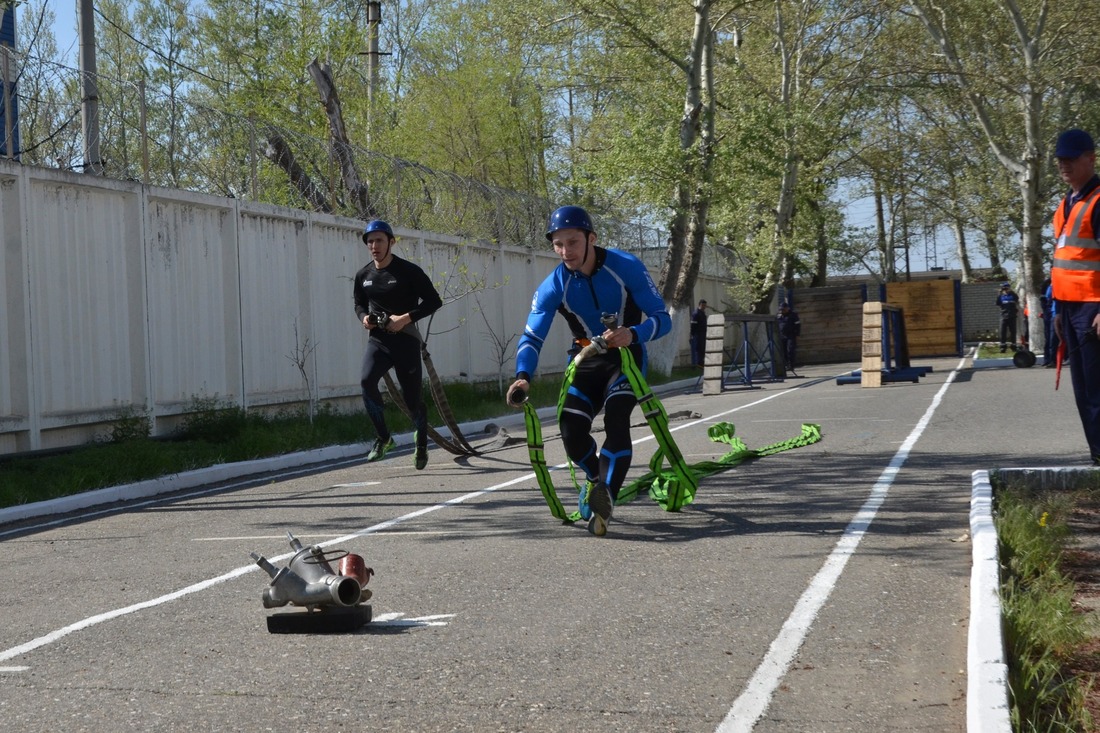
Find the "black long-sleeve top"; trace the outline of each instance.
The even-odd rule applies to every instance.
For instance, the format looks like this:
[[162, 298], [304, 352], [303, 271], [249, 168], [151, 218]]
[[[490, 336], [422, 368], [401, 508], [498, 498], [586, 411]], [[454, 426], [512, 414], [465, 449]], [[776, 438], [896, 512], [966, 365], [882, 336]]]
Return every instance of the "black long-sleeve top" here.
[[414, 322], [430, 315], [442, 306], [442, 300], [427, 274], [418, 266], [395, 255], [386, 267], [378, 269], [373, 261], [356, 272], [353, 294], [355, 311], [360, 323], [369, 312], [397, 315], [408, 313]]

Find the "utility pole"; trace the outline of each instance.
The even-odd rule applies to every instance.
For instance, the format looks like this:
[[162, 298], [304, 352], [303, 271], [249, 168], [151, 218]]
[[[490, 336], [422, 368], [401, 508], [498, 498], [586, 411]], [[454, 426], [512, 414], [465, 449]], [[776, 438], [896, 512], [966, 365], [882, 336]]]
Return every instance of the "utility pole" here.
[[381, 22], [381, 0], [370, 0], [367, 5], [368, 9], [368, 49], [367, 53], [368, 59], [368, 103], [373, 107], [379, 81], [380, 54], [379, 49], [379, 29]]
[[368, 0], [367, 5], [368, 35], [368, 51], [358, 53], [368, 57], [368, 115], [367, 136], [368, 148], [371, 142], [373, 129], [376, 98], [378, 94], [380, 82], [380, 57], [389, 53], [380, 52], [379, 43], [381, 20], [381, 0]]
[[78, 18], [80, 67], [82, 82], [82, 125], [84, 144], [84, 172], [93, 175], [102, 175], [103, 169], [100, 153], [100, 132], [96, 59], [94, 11], [93, 0], [79, 0], [79, 11]]
[[2, 105], [3, 122], [2, 126], [3, 144], [0, 148], [0, 152], [7, 160], [19, 160], [18, 109], [14, 96], [15, 86], [13, 77], [14, 57], [13, 52], [16, 45], [15, 13], [16, 9], [14, 3], [6, 3], [0, 23], [0, 74], [2, 81], [3, 107]]

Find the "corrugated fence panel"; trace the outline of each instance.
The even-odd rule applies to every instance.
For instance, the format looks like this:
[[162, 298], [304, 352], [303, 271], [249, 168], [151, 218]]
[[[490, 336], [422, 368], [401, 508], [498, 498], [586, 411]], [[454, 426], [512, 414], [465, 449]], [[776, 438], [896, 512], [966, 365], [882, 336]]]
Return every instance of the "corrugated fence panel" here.
[[509, 350], [502, 347], [504, 339], [500, 336], [502, 325], [496, 315], [499, 311], [494, 304], [500, 296], [500, 256], [498, 248], [487, 243], [466, 243], [460, 248], [461, 265], [465, 272], [458, 286], [465, 295], [460, 299], [464, 321], [461, 328], [469, 330], [467, 334], [455, 333], [457, 337], [468, 344], [468, 366], [466, 370], [472, 379], [479, 380], [496, 378], [502, 358], [506, 362], [510, 357], [509, 351], [514, 351], [514, 343]]
[[28, 357], [25, 256], [22, 233], [23, 223], [21, 200], [22, 189], [17, 178], [4, 176], [0, 181], [0, 230], [3, 234], [3, 243], [0, 248], [0, 303], [4, 306], [0, 316], [0, 392], [0, 453], [30, 448], [27, 438], [31, 414]]
[[[507, 360], [499, 367], [504, 377], [505, 387], [512, 382], [515, 372], [515, 353], [531, 304], [532, 295], [538, 284], [532, 276], [534, 269], [531, 264], [534, 260], [531, 253], [522, 249], [509, 247], [501, 249], [500, 260], [500, 275], [501, 287], [494, 292], [498, 297], [493, 305], [498, 311], [489, 318], [497, 327], [496, 338], [506, 345]], [[499, 365], [494, 364], [494, 370]]]
[[35, 328], [35, 361], [40, 382], [38, 394], [44, 427], [71, 421], [74, 412], [115, 410], [133, 402], [144, 405], [145, 309], [140, 227], [140, 188], [102, 179], [93, 186], [34, 178], [30, 195], [34, 210], [29, 222], [32, 243], [30, 274], [31, 317]]
[[[168, 434], [197, 398], [216, 398], [245, 407], [302, 403], [311, 396], [323, 399], [358, 396], [360, 363], [367, 335], [354, 319], [351, 277], [370, 258], [360, 240], [362, 221], [24, 166], [0, 160], [0, 220], [4, 234], [0, 288], [0, 453], [77, 444], [105, 432], [126, 408], [153, 416], [154, 435]], [[397, 254], [424, 267], [447, 302], [431, 323], [429, 345], [437, 370], [445, 380], [512, 379], [515, 352], [536, 287], [561, 262], [549, 248], [535, 251], [398, 228]], [[539, 378], [562, 373], [571, 334], [557, 318], [541, 354]], [[706, 293], [715, 301], [723, 285], [711, 283]], [[295, 362], [303, 359], [305, 379]]]
[[370, 260], [369, 252], [361, 241], [362, 223], [349, 219], [334, 220], [330, 217], [316, 217], [310, 226], [310, 288], [312, 293], [316, 375], [315, 396], [322, 398], [345, 397], [359, 394], [359, 370], [369, 334], [356, 319], [353, 302], [353, 278], [356, 272]]
[[[441, 238], [420, 239], [415, 255], [408, 258], [415, 262], [428, 274], [444, 302], [444, 306], [430, 319], [424, 319], [417, 324], [421, 333], [427, 340], [427, 347], [437, 370], [442, 378], [457, 378], [471, 373], [471, 343], [464, 329], [476, 327], [472, 297], [459, 297], [468, 292], [471, 274], [463, 274], [464, 269], [471, 270], [466, 260], [477, 262], [482, 258], [475, 250], [459, 241]], [[472, 276], [478, 274], [478, 270], [472, 270]]]
[[200, 397], [239, 402], [241, 393], [240, 305], [236, 239], [236, 213], [223, 199], [165, 191], [170, 198], [150, 197], [147, 208], [146, 251], [153, 389], [155, 412], [159, 415], [176, 413]]
[[287, 210], [253, 204], [245, 211], [243, 205], [239, 222], [239, 243], [244, 381], [247, 405], [263, 405], [291, 399], [304, 400], [308, 397], [304, 380], [295, 364], [295, 359], [304, 352], [307, 343], [316, 343], [311, 328], [311, 311], [309, 295], [308, 245], [306, 220], [286, 217]]

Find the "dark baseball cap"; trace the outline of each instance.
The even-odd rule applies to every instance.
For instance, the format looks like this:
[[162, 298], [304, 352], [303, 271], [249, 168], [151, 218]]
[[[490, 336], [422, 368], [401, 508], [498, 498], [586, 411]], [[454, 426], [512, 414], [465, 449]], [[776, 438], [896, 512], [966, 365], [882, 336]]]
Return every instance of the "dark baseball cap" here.
[[1083, 130], [1077, 129], [1071, 129], [1062, 133], [1057, 140], [1055, 152], [1055, 157], [1069, 159], [1076, 158], [1085, 153], [1095, 151], [1095, 144], [1091, 136]]

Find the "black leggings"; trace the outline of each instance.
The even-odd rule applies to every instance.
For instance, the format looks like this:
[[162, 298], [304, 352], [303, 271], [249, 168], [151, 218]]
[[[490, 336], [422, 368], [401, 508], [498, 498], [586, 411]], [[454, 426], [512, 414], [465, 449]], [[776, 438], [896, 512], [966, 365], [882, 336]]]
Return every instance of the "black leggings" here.
[[388, 439], [391, 435], [384, 418], [383, 405], [379, 384], [385, 373], [390, 369], [394, 369], [404, 402], [412, 413], [418, 441], [423, 445], [426, 440], [426, 410], [422, 400], [422, 366], [419, 340], [404, 334], [392, 334], [380, 339], [370, 337], [364, 356], [361, 369], [361, 385], [364, 404], [368, 415], [380, 439]]
[[[630, 433], [630, 417], [637, 401], [621, 369], [620, 355], [613, 349], [607, 354], [591, 357], [582, 362], [576, 370], [573, 382], [565, 398], [559, 425], [566, 452], [570, 459], [583, 470], [589, 480], [606, 482], [616, 499], [632, 461], [632, 447]], [[595, 416], [602, 408], [604, 413], [605, 440], [597, 456], [597, 446], [591, 434]]]

